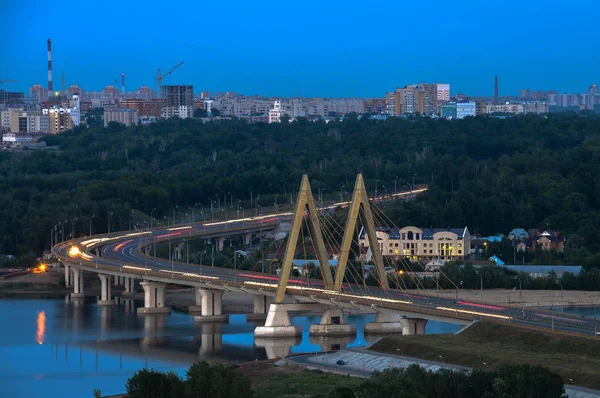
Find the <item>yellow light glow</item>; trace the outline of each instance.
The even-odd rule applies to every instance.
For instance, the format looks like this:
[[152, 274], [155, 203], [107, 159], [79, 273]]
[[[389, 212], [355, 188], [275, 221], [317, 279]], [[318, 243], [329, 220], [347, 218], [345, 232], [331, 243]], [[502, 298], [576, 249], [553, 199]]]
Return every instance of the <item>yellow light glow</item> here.
[[45, 313], [44, 311], [40, 311], [39, 313], [38, 311], [36, 322], [37, 326], [36, 337], [36, 342], [40, 345], [44, 343], [45, 337], [45, 328], [46, 318]]
[[152, 269], [148, 268], [141, 267], [131, 266], [126, 265], [121, 267], [124, 269], [134, 270], [145, 271], [152, 271], [150, 270]]
[[476, 315], [487, 317], [503, 319], [512, 319], [512, 317], [502, 315], [485, 313], [481, 312], [452, 308], [442, 307], [436, 307], [437, 310], [441, 310], [455, 312], [463, 313], [467, 314]]
[[80, 249], [76, 246], [72, 246], [69, 250], [68, 252], [69, 256], [74, 257], [76, 257], [80, 255]]
[[180, 227], [168, 228], [167, 231], [176, 231], [181, 230], [190, 229], [193, 227], [191, 226], [182, 226], [184, 227]]

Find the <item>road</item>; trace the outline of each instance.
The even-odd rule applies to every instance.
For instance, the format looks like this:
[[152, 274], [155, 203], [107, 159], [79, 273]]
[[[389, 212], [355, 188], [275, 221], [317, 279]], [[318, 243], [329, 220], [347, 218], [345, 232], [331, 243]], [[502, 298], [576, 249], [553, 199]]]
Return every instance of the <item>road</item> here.
[[[273, 295], [278, 279], [277, 275], [250, 271], [240, 271], [203, 265], [193, 265], [149, 256], [142, 253], [143, 247], [168, 241], [179, 242], [185, 239], [223, 237], [228, 235], [254, 233], [276, 228], [280, 223], [291, 219], [291, 212], [232, 220], [190, 224], [100, 235], [63, 242], [53, 248], [53, 253], [62, 260], [88, 271], [125, 276], [189, 286], [214, 288], [224, 290], [241, 290], [250, 293]], [[600, 331], [600, 323], [586, 318], [536, 309], [523, 309], [483, 304], [421, 294], [410, 294], [403, 291], [346, 283], [342, 292], [335, 292], [326, 289], [322, 281], [302, 278], [290, 278], [287, 293], [305, 301], [335, 304], [348, 308], [368, 310], [386, 309], [395, 310], [409, 317], [430, 319], [467, 324], [474, 320], [485, 319], [501, 322], [510, 322], [535, 327], [549, 328], [553, 330], [595, 335]], [[70, 255], [69, 251], [75, 245], [78, 249], [76, 255]], [[95, 250], [101, 251], [100, 256], [95, 255]]]

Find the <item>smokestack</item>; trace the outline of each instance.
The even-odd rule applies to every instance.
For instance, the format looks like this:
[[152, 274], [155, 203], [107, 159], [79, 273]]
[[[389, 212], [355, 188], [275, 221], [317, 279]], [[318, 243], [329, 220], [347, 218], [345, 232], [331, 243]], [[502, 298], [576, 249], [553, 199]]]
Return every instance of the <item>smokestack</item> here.
[[52, 81], [52, 54], [51, 43], [51, 39], [47, 40], [48, 61], [48, 93], [50, 96], [53, 90]]
[[122, 94], [124, 97], [125, 93], [125, 76], [126, 75], [122, 74]]
[[494, 99], [494, 104], [498, 104], [498, 76], [495, 76], [495, 82]]

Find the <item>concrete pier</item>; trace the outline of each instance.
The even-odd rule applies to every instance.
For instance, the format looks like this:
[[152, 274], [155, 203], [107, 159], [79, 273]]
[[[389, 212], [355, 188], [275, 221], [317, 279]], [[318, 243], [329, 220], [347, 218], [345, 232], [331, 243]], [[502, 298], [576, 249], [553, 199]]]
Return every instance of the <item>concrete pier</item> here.
[[111, 282], [112, 276], [108, 275], [98, 274], [101, 282], [101, 295], [98, 301], [98, 305], [100, 306], [113, 305], [114, 303], [111, 292]]
[[321, 318], [321, 323], [317, 325], [311, 325], [309, 331], [310, 335], [325, 336], [337, 336], [356, 335], [356, 326], [347, 323], [342, 309], [337, 308], [335, 309], [329, 309], [324, 312]]
[[408, 327], [408, 323], [402, 317], [398, 312], [380, 309], [376, 314], [375, 321], [365, 325], [365, 333], [386, 334], [398, 333], [403, 334], [404, 327]]
[[254, 306], [252, 314], [246, 314], [246, 321], [261, 321], [266, 320], [268, 314], [269, 308], [273, 301], [273, 297], [264, 295], [254, 295]]
[[224, 248], [225, 237], [220, 237], [216, 238], [216, 244], [217, 250], [218, 252], [222, 252]]
[[425, 328], [428, 320], [424, 319], [412, 318], [403, 318], [404, 321], [406, 321], [406, 326], [403, 330], [403, 335], [421, 335], [425, 334]]
[[270, 304], [266, 321], [264, 326], [259, 326], [255, 328], [254, 335], [257, 337], [290, 337], [301, 336], [302, 331], [300, 326], [291, 325], [288, 309], [293, 310], [294, 304]]
[[83, 291], [84, 289], [84, 282], [83, 271], [77, 268], [71, 267], [73, 275], [73, 293], [71, 293], [71, 299], [78, 298], [84, 298], [85, 296]]
[[126, 295], [128, 294], [135, 293], [135, 279], [130, 277], [123, 277], [123, 282], [125, 289], [122, 295]]
[[72, 287], [73, 283], [72, 275], [70, 267], [68, 264], [64, 263], [65, 277], [65, 286], [68, 287]]
[[140, 283], [144, 290], [144, 307], [136, 309], [138, 314], [154, 314], [171, 313], [171, 307], [165, 307], [164, 292], [166, 284], [158, 282], [152, 282], [144, 281]]
[[208, 289], [198, 289], [198, 291], [201, 296], [201, 316], [194, 316], [194, 322], [227, 322], [230, 316], [222, 314], [222, 297], [224, 292], [222, 290]]
[[254, 345], [257, 347], [264, 348], [266, 353], [267, 359], [283, 358], [290, 355], [292, 347], [300, 344], [302, 339], [299, 337], [282, 337], [274, 338], [256, 337], [254, 340]]
[[248, 233], [243, 235], [243, 244], [246, 246], [250, 245], [252, 241], [252, 233]]
[[194, 337], [196, 343], [200, 342], [200, 347], [198, 351], [200, 358], [220, 353], [223, 349], [222, 340], [222, 323], [203, 323], [200, 328], [201, 330], [201, 334]]

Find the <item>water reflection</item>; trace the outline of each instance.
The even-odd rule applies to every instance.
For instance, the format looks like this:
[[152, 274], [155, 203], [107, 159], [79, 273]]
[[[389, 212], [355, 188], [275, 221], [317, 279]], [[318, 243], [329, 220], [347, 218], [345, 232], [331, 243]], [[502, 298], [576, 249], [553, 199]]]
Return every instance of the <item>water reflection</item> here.
[[45, 336], [46, 318], [45, 311], [39, 311], [37, 315], [37, 319], [36, 321], [37, 325], [36, 342], [41, 345], [44, 341]]
[[[374, 314], [347, 316], [348, 321], [357, 326], [357, 335], [349, 337], [310, 337], [308, 331], [310, 325], [320, 321], [320, 315], [291, 316], [292, 323], [302, 327], [302, 337], [277, 339], [254, 339], [254, 327], [262, 321], [247, 321], [245, 315], [231, 315], [228, 323], [195, 323], [190, 315], [175, 312], [169, 315], [138, 316], [135, 308], [143, 303], [130, 300], [121, 300], [118, 306], [97, 306], [94, 300], [0, 300], [0, 314], [8, 328], [0, 328], [0, 396], [55, 396], [72, 397], [91, 396], [93, 388], [101, 388], [103, 395], [122, 394], [127, 379], [140, 368], [149, 367], [160, 370], [173, 370], [181, 374], [193, 363], [199, 360], [228, 363], [283, 357], [295, 353], [312, 352], [364, 345], [372, 337], [364, 334], [364, 325], [374, 320]], [[458, 330], [458, 326], [429, 321], [426, 333], [453, 332]]]

